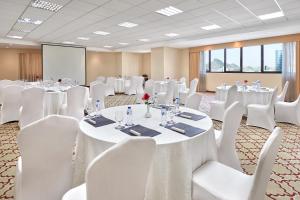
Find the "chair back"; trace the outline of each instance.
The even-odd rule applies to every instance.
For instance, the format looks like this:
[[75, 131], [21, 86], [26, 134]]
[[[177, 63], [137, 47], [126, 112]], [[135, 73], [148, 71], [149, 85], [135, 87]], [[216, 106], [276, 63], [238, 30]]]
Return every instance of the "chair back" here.
[[17, 199], [29, 200], [59, 200], [72, 186], [72, 179], [73, 173], [72, 158], [75, 141], [79, 128], [77, 120], [70, 117], [53, 115], [37, 121], [25, 127], [20, 132], [17, 138], [17, 140], [20, 151], [22, 162], [21, 186], [16, 190], [21, 192], [17, 195]]
[[136, 76], [131, 76], [130, 79], [130, 83], [127, 93], [129, 94], [127, 95], [136, 94], [137, 90], [138, 80]]
[[286, 81], [283, 89], [280, 95], [277, 96], [277, 100], [280, 101], [285, 101], [286, 94], [288, 90], [289, 82], [290, 81]]
[[174, 80], [170, 80], [167, 84], [167, 89], [165, 99], [166, 97], [166, 102], [167, 104], [171, 104], [173, 103], [173, 99], [174, 95], [176, 82]]
[[96, 79], [96, 81], [101, 81], [99, 82], [105, 83], [106, 77], [102, 76], [98, 76]]
[[154, 94], [154, 80], [150, 79], [148, 79], [145, 83], [145, 92], [149, 93], [152, 97]]
[[189, 95], [190, 94], [192, 94], [196, 92], [198, 83], [199, 80], [197, 78], [193, 79], [190, 83]]
[[30, 88], [22, 91], [22, 106], [20, 118], [19, 122], [20, 128], [22, 128], [27, 125], [44, 117], [44, 108], [45, 90], [40, 88]]
[[11, 121], [18, 121], [20, 116], [20, 112], [22, 95], [21, 95], [24, 88], [24, 87], [16, 85], [9, 85], [3, 88], [2, 89], [2, 110], [0, 123], [5, 123]]
[[114, 88], [115, 86], [116, 78], [114, 77], [108, 77], [106, 81], [107, 86], [110, 88]]
[[131, 137], [131, 139], [127, 139], [123, 141], [104, 152], [92, 161], [87, 170], [86, 177], [87, 199], [92, 200], [99, 200], [99, 198], [107, 200], [142, 200], [145, 196], [145, 190], [148, 176], [154, 155], [156, 147], [155, 141], [151, 138], [140, 137], [136, 138]]
[[61, 83], [67, 85], [71, 85], [72, 83], [72, 79], [70, 78], [62, 78]]
[[278, 88], [276, 87], [272, 93], [272, 95], [268, 105], [269, 107], [269, 111], [273, 112], [274, 115], [274, 105], [276, 102], [277, 98], [277, 94]]
[[237, 101], [236, 101], [230, 105], [225, 111], [223, 119], [223, 121], [220, 139], [217, 141], [218, 145], [218, 160], [222, 163], [237, 170], [242, 171], [237, 153], [236, 154], [235, 141], [238, 129], [240, 125], [244, 110], [242, 104]]
[[264, 145], [262, 149], [259, 157], [257, 166], [254, 174], [252, 188], [251, 190], [249, 199], [251, 200], [264, 199], [265, 194], [266, 190], [275, 160], [282, 139], [283, 133], [282, 129], [278, 127], [276, 127], [273, 131]]
[[232, 86], [228, 89], [228, 90], [225, 101], [225, 109], [229, 107], [232, 103], [236, 101], [237, 91], [237, 87], [238, 86], [234, 85]]
[[7, 86], [12, 84], [13, 81], [9, 80], [0, 80], [0, 104], [2, 104], [3, 100], [3, 94], [2, 89]]
[[105, 107], [104, 100], [105, 102], [105, 95], [106, 85], [103, 83], [98, 83], [94, 85], [91, 88], [91, 89], [93, 92], [91, 96], [92, 100], [92, 106], [94, 111], [96, 111], [96, 101], [99, 100], [100, 100], [101, 108], [102, 109], [106, 108]]
[[199, 110], [200, 102], [201, 104], [202, 97], [199, 93], [196, 93], [189, 95], [186, 100], [185, 105], [185, 107], [191, 108], [192, 109]]
[[137, 94], [144, 94], [144, 90], [143, 86], [144, 82], [144, 77], [140, 76], [136, 77], [136, 83], [137, 81], [136, 90]]
[[81, 86], [76, 86], [67, 90], [67, 108], [66, 115], [74, 117], [80, 120], [81, 120], [84, 115], [84, 111], [86, 104], [87, 106], [88, 88]]

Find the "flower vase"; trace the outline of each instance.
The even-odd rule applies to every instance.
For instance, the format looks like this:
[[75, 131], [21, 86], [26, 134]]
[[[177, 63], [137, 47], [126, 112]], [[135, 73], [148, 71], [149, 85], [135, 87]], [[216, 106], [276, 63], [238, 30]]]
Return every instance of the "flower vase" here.
[[151, 116], [150, 110], [150, 106], [151, 105], [147, 104], [147, 112], [145, 114], [145, 118], [151, 118], [152, 114]]

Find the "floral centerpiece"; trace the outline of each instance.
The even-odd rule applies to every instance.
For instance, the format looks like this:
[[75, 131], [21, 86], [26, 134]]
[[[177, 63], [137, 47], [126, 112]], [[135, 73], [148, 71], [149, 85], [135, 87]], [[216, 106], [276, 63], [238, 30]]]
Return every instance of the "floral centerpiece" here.
[[145, 117], [148, 118], [152, 117], [151, 116], [150, 109], [151, 102], [150, 101], [150, 95], [148, 93], [144, 93], [143, 97], [142, 98], [142, 99], [147, 106], [147, 112], [145, 113]]

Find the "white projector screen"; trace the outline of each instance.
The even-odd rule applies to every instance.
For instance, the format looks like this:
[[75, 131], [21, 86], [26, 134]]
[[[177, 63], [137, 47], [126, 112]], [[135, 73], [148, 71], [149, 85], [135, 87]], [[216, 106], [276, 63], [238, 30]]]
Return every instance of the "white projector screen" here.
[[53, 80], [57, 81], [59, 79], [66, 78], [70, 78], [74, 81], [78, 81], [79, 85], [85, 85], [85, 80], [86, 66], [85, 68], [86, 60], [86, 49], [83, 47], [76, 47], [64, 46], [44, 44], [42, 45], [43, 75], [43, 80]]

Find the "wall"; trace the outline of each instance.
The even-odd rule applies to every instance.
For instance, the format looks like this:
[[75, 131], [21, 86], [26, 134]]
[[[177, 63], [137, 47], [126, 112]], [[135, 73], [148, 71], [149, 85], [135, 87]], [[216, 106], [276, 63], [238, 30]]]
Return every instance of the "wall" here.
[[233, 85], [238, 80], [242, 82], [247, 79], [250, 85], [253, 81], [260, 80], [262, 85], [266, 87], [272, 87], [270, 88], [278, 87], [279, 91], [281, 91], [282, 85], [282, 78], [281, 74], [270, 74], [250, 73], [207, 73], [206, 86], [207, 91], [215, 91], [216, 87], [221, 85], [224, 83]]
[[5, 48], [0, 48], [0, 80], [2, 79], [6, 79], [15, 80], [19, 79], [19, 53], [39, 52], [41, 52], [40, 50], [34, 49], [23, 49]]
[[133, 53], [124, 52], [123, 54], [122, 52], [122, 76], [132, 76], [141, 75], [142, 73], [142, 58], [143, 54]]
[[162, 47], [158, 48], [155, 48], [151, 49], [151, 79], [158, 80], [163, 80], [164, 78], [164, 48]]
[[149, 78], [151, 78], [151, 53], [145, 53], [143, 54], [142, 55], [142, 66], [141, 73], [144, 74], [148, 75]]

